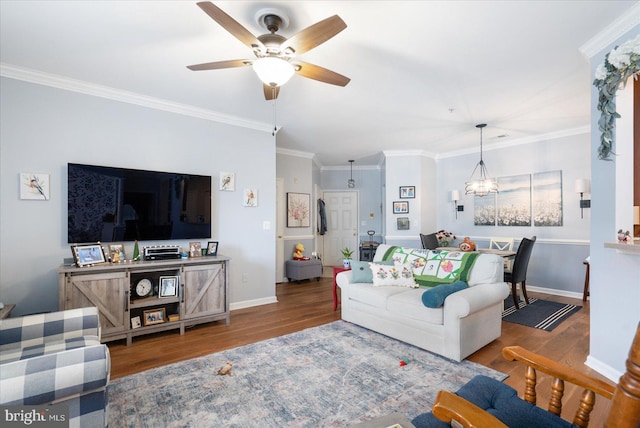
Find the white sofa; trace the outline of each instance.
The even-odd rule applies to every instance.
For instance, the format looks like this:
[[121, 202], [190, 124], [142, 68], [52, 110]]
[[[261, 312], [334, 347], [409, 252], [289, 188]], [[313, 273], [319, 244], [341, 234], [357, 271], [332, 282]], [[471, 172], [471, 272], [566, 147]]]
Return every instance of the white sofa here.
[[[447, 296], [442, 307], [434, 308], [426, 307], [422, 301], [423, 288], [410, 288], [395, 286], [375, 286], [371, 283], [351, 283], [353, 271], [345, 271], [338, 274], [336, 281], [341, 290], [342, 319], [454, 360], [459, 361], [501, 336], [501, 315], [504, 300], [509, 294], [509, 287], [503, 280], [503, 259], [499, 256], [491, 254], [480, 254], [469, 273], [468, 283], [469, 287]], [[380, 261], [390, 246], [382, 243], [377, 249], [373, 262]]]

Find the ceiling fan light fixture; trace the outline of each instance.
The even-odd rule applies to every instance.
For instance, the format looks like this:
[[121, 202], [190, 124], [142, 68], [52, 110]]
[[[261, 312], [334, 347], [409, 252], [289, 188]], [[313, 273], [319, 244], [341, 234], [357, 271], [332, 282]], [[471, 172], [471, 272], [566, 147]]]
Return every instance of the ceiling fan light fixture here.
[[263, 83], [270, 86], [281, 86], [288, 82], [288, 81], [293, 75], [295, 71], [293, 65], [287, 61], [277, 57], [262, 57], [253, 62], [253, 69]]
[[[469, 180], [465, 182], [465, 194], [471, 194], [479, 196], [485, 196], [491, 193], [497, 193], [499, 192], [497, 180], [493, 178], [488, 178], [488, 174], [486, 166], [483, 160], [482, 143], [482, 129], [488, 125], [484, 124], [479, 124], [475, 126], [480, 129], [480, 160], [474, 169]], [[473, 178], [479, 168], [479, 177], [473, 180]]]

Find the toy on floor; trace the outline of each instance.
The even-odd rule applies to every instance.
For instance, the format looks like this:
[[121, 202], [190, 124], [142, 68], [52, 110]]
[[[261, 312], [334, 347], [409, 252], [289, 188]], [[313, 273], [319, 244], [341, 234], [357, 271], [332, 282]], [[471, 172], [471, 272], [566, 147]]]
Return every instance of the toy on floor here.
[[227, 362], [218, 370], [217, 374], [220, 375], [232, 375], [232, 364], [231, 362]]
[[293, 259], [296, 260], [310, 260], [310, 258], [304, 256], [304, 247], [301, 243], [297, 243], [295, 247], [293, 254]]
[[405, 366], [409, 364], [409, 359], [405, 357], [403, 357], [400, 361], [399, 365], [402, 367], [403, 366]]

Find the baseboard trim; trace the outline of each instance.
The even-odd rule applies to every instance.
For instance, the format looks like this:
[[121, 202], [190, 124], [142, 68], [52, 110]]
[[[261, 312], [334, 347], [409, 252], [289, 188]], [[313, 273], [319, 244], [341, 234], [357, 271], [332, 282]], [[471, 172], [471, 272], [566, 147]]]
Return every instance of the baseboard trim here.
[[273, 296], [265, 298], [250, 300], [242, 301], [240, 302], [230, 303], [230, 311], [251, 307], [274, 303], [278, 303], [277, 296]]
[[599, 360], [589, 355], [585, 361], [585, 365], [596, 371], [610, 380], [615, 383], [618, 383], [619, 380], [623, 373], [622, 373], [608, 365], [603, 363]]
[[580, 292], [575, 292], [564, 290], [552, 289], [541, 287], [527, 285], [527, 291], [537, 292], [539, 293], [559, 296], [573, 298], [582, 300], [583, 294]]

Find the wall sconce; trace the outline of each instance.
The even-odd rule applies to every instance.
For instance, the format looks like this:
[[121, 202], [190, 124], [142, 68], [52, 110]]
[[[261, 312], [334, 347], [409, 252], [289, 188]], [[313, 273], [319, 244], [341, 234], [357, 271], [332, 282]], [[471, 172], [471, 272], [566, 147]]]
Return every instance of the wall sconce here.
[[456, 218], [457, 220], [457, 213], [459, 212], [463, 212], [464, 210], [464, 206], [462, 205], [458, 205], [458, 201], [460, 200], [460, 194], [458, 190], [455, 190], [451, 191], [451, 200], [454, 204], [454, 209]]
[[591, 208], [591, 201], [587, 199], [586, 201], [584, 198], [584, 193], [590, 194], [590, 181], [587, 179], [576, 179], [575, 186], [575, 192], [580, 194], [580, 200], [581, 218], [583, 218], [583, 212], [584, 208]]

